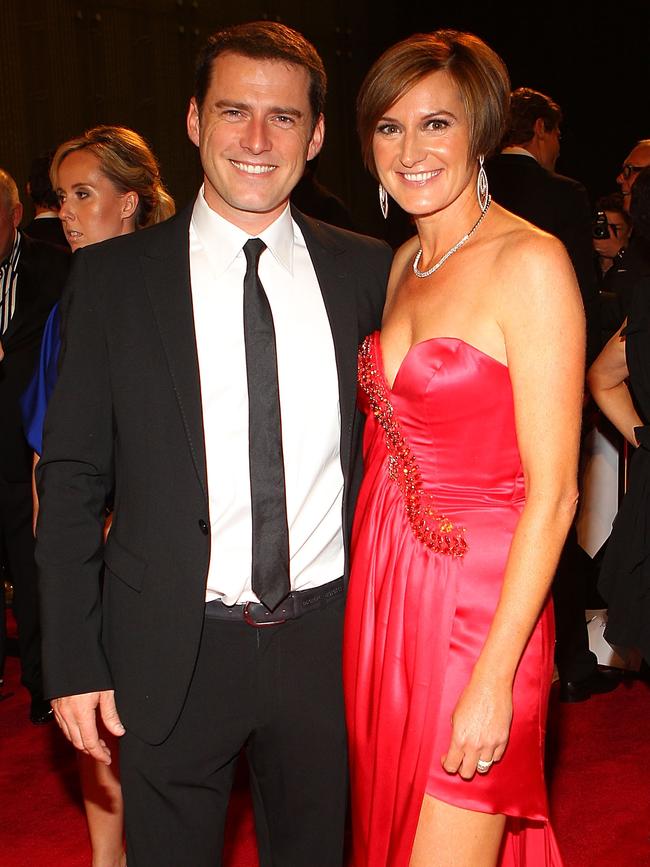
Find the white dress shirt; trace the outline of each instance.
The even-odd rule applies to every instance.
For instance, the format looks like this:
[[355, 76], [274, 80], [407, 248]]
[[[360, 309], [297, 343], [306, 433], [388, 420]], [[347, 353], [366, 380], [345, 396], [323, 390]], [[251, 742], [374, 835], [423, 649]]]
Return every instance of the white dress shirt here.
[[[344, 555], [342, 525], [343, 476], [340, 460], [340, 416], [337, 372], [332, 335], [319, 284], [301, 232], [287, 207], [280, 217], [259, 236], [267, 246], [260, 258], [258, 271], [272, 310], [276, 337], [290, 554], [290, 575], [292, 591], [310, 588], [332, 581], [344, 573]], [[211, 556], [207, 580], [206, 601], [221, 598], [226, 605], [258, 600], [251, 588], [252, 533], [248, 430], [248, 401], [243, 323], [243, 282], [247, 265], [242, 248], [250, 236], [210, 209], [201, 190], [196, 200], [190, 226], [190, 265], [193, 308], [200, 373], [207, 469], [211, 538]]]

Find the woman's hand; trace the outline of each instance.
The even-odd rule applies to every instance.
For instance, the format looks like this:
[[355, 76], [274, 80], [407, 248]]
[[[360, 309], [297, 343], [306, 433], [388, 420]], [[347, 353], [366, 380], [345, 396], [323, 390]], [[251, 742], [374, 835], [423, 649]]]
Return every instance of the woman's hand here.
[[508, 741], [512, 716], [512, 693], [511, 686], [473, 677], [461, 695], [452, 716], [452, 734], [447, 754], [441, 758], [443, 767], [448, 773], [459, 773], [463, 779], [471, 779], [476, 772], [479, 761], [486, 764], [478, 767], [479, 772], [486, 773], [489, 769], [489, 764], [502, 758]]

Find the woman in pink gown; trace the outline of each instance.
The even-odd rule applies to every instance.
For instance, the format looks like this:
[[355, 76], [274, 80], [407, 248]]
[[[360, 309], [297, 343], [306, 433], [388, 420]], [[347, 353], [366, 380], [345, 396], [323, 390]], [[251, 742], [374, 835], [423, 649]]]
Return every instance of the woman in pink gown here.
[[359, 127], [366, 163], [379, 182], [382, 207], [390, 197], [414, 217], [418, 234], [396, 253], [381, 333], [368, 336], [359, 354], [360, 401], [367, 417], [364, 445], [365, 472], [353, 532], [353, 565], [346, 612], [344, 668], [351, 765], [354, 863], [356, 867], [486, 867], [497, 864], [554, 867], [562, 863], [548, 821], [543, 765], [546, 712], [553, 665], [553, 617], [548, 590], [574, 511], [584, 355], [584, 324], [578, 287], [564, 248], [558, 241], [490, 202], [482, 168], [484, 156], [498, 147], [508, 106], [509, 80], [501, 59], [476, 37], [449, 31], [414, 36], [388, 50], [370, 70], [359, 96]]

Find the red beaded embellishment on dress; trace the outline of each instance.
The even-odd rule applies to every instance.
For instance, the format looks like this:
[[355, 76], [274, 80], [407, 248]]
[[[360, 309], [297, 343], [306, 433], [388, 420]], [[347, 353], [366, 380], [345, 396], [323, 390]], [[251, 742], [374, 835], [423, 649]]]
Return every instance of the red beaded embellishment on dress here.
[[366, 395], [371, 409], [379, 425], [383, 428], [389, 457], [388, 466], [389, 476], [397, 485], [403, 497], [408, 520], [415, 537], [435, 553], [445, 554], [461, 558], [469, 548], [463, 534], [463, 529], [459, 529], [445, 516], [437, 512], [431, 496], [422, 489], [421, 476], [418, 464], [401, 430], [399, 422], [395, 417], [392, 405], [387, 395], [383, 372], [378, 369], [373, 350], [373, 339], [378, 339], [378, 333], [367, 336], [359, 348], [358, 365], [358, 381]]

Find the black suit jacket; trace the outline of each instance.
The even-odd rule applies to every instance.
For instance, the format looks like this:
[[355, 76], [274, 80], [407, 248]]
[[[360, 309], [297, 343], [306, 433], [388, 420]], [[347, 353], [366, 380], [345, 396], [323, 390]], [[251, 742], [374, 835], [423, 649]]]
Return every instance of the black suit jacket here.
[[572, 179], [549, 171], [538, 163], [534, 158], [519, 154], [500, 154], [488, 163], [487, 168], [490, 192], [497, 203], [553, 235], [563, 242], [571, 259], [580, 287], [588, 325], [588, 361], [598, 353], [599, 336], [599, 305], [597, 277], [594, 265], [592, 241], [592, 215], [587, 193], [583, 185]]
[[19, 400], [33, 373], [38, 356], [44, 325], [51, 308], [61, 295], [69, 268], [70, 254], [49, 244], [31, 239], [22, 234], [18, 270], [15, 311], [6, 333], [0, 338], [6, 356], [0, 364], [0, 477], [9, 482], [27, 482], [31, 479], [32, 455], [24, 436]]
[[[210, 543], [206, 469], [199, 373], [191, 298], [188, 230], [191, 208], [162, 225], [77, 252], [66, 300], [64, 340], [60, 376], [46, 419], [44, 449], [38, 472], [41, 503], [37, 539], [37, 560], [40, 568], [45, 692], [49, 697], [115, 688], [118, 708], [126, 727], [148, 742], [159, 743], [168, 735], [178, 716], [191, 679], [202, 629]], [[333, 334], [339, 381], [341, 420], [341, 459], [344, 477], [344, 525], [348, 531], [361, 474], [359, 450], [362, 421], [356, 407], [357, 346], [366, 334], [379, 326], [391, 254], [386, 245], [294, 214], [305, 238], [322, 291]], [[105, 547], [101, 542], [104, 507], [114, 497], [114, 522]], [[100, 573], [105, 563], [105, 579], [100, 597]]]

